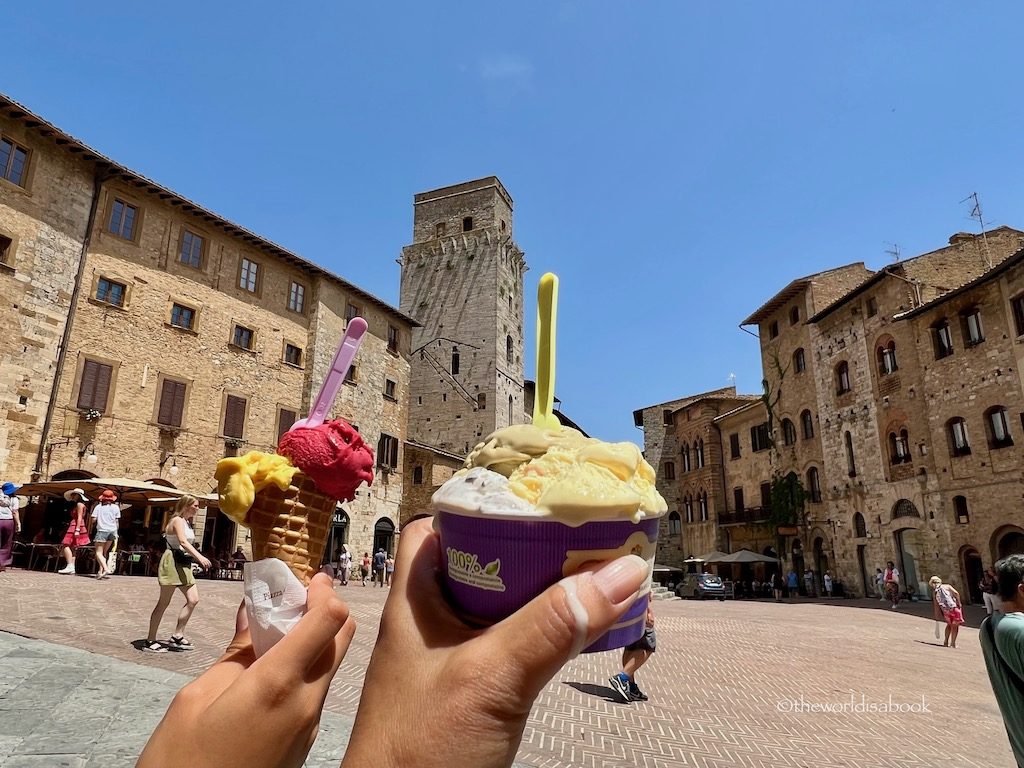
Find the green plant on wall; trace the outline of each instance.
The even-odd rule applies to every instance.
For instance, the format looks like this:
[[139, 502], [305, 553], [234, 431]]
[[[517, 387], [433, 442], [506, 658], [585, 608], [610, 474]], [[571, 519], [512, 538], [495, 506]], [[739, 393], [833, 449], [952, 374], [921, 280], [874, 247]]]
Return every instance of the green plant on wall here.
[[795, 525], [801, 520], [806, 499], [806, 491], [800, 479], [796, 474], [792, 472], [786, 475], [774, 474], [771, 483], [771, 491], [770, 495], [771, 505], [770, 523], [775, 526], [790, 526]]

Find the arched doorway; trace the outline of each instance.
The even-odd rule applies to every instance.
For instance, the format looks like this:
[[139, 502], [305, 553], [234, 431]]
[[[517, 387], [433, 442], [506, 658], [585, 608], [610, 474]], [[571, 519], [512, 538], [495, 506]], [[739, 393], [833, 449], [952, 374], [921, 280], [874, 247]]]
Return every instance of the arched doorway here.
[[969, 597], [969, 601], [974, 604], [981, 604], [983, 599], [979, 584], [983, 575], [982, 559], [977, 549], [970, 546], [966, 546], [961, 549], [959, 558], [964, 588]]
[[922, 540], [920, 531], [914, 526], [922, 517], [913, 502], [901, 498], [894, 506], [892, 512], [892, 521], [895, 527], [894, 536], [898, 562], [897, 566], [901, 573], [901, 586], [919, 596], [927, 594], [926, 585], [922, 582], [919, 564], [922, 557]]
[[991, 539], [992, 545], [993, 559], [998, 560], [1013, 554], [1024, 554], [1024, 529], [1014, 525], [1005, 525], [995, 531]]
[[388, 518], [382, 518], [375, 523], [374, 534], [373, 553], [381, 549], [389, 554], [393, 554], [395, 527], [394, 523]]

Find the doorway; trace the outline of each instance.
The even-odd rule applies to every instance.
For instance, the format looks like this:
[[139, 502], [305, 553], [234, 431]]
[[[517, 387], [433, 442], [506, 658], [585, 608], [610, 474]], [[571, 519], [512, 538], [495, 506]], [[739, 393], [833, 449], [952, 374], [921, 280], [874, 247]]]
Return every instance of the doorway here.
[[961, 553], [961, 569], [964, 587], [972, 604], [982, 604], [983, 598], [979, 583], [983, 576], [983, 568], [981, 556], [977, 549], [973, 547], [965, 547]]
[[906, 589], [919, 598], [928, 593], [920, 579], [919, 563], [921, 559], [922, 547], [920, 530], [912, 528], [907, 528], [895, 532], [896, 546], [901, 574]]
[[869, 576], [866, 563], [866, 545], [862, 544], [857, 546], [857, 556], [859, 572], [861, 576], [862, 582], [863, 595], [867, 597], [871, 595], [869, 588]]
[[335, 511], [333, 517], [327, 545], [324, 550], [323, 563], [339, 563], [343, 546], [348, 542], [349, 515], [339, 506]]
[[996, 546], [998, 559], [1004, 558], [1012, 554], [1024, 554], [1024, 533], [1019, 530], [1010, 529], [1003, 533], [998, 540], [997, 547]]
[[382, 518], [375, 523], [374, 533], [373, 552], [375, 553], [382, 548], [389, 556], [393, 554], [395, 527], [393, 522], [387, 518]]
[[791, 552], [792, 568], [797, 574], [798, 591], [802, 594], [806, 594], [804, 578], [805, 566], [802, 545], [799, 539], [794, 539], [791, 546]]

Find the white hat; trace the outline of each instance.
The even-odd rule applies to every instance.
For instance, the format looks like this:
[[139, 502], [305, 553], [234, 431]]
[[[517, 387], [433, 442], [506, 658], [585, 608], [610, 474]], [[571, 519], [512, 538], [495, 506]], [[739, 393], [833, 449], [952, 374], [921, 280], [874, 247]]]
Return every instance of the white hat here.
[[67, 491], [63, 494], [64, 498], [68, 501], [75, 501], [75, 497], [80, 497], [83, 502], [88, 500], [83, 489], [79, 488], [74, 488], [74, 489]]

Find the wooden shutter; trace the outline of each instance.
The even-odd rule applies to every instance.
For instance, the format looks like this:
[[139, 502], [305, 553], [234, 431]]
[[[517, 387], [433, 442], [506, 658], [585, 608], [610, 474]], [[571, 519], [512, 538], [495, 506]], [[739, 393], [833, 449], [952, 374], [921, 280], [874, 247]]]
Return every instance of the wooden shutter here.
[[280, 442], [282, 435], [294, 424], [297, 419], [297, 412], [285, 409], [279, 409], [278, 436], [278, 442]]
[[86, 359], [83, 369], [77, 407], [81, 409], [94, 409], [104, 413], [106, 409], [112, 372], [112, 366], [99, 363]]
[[224, 431], [224, 436], [241, 439], [243, 435], [246, 403], [246, 399], [230, 395], [228, 395], [226, 401], [225, 408]]
[[186, 392], [186, 384], [169, 379], [164, 379], [162, 387], [157, 419], [158, 424], [167, 426], [180, 427], [182, 423]]

